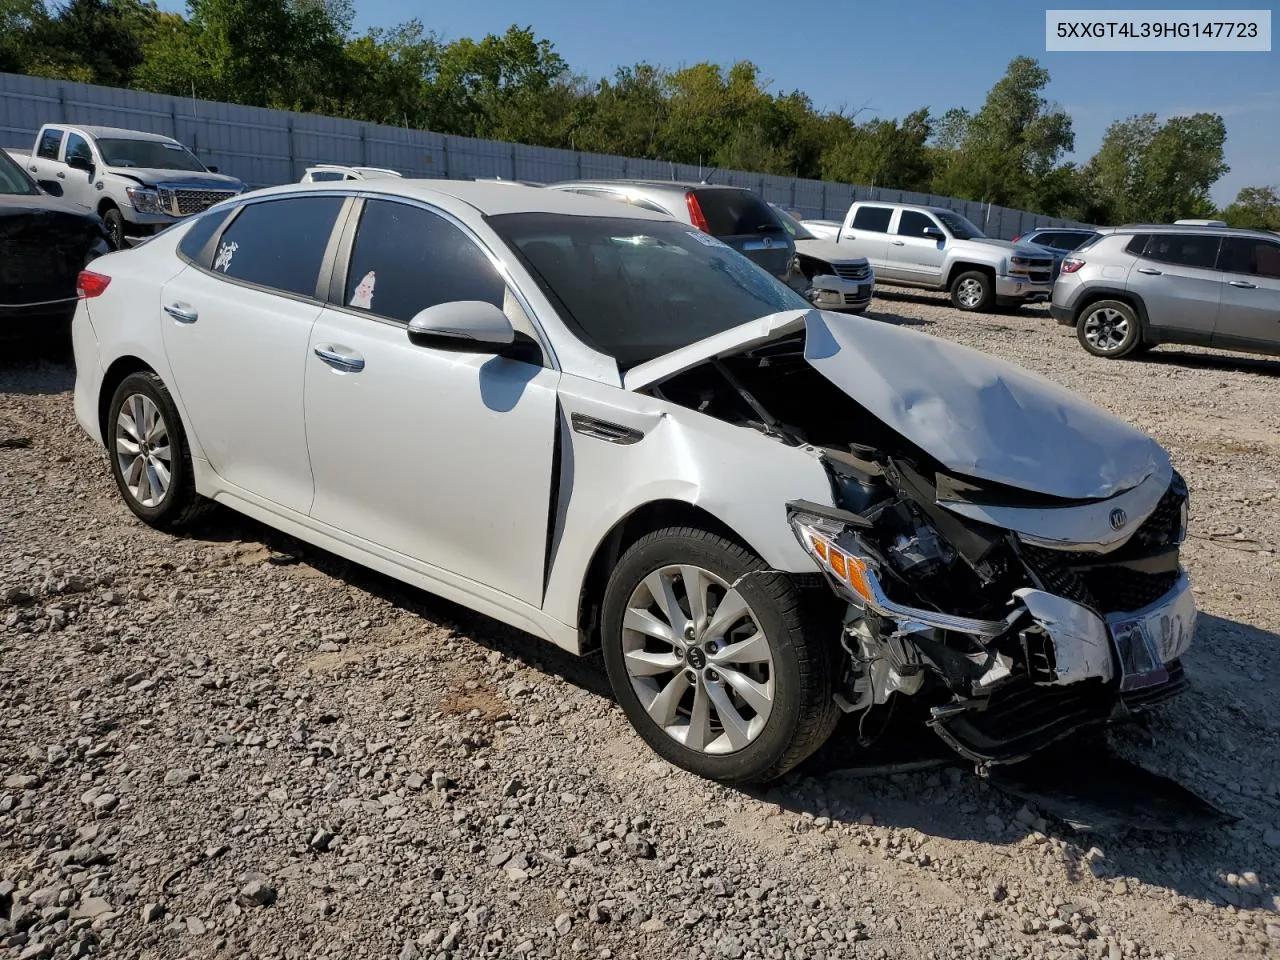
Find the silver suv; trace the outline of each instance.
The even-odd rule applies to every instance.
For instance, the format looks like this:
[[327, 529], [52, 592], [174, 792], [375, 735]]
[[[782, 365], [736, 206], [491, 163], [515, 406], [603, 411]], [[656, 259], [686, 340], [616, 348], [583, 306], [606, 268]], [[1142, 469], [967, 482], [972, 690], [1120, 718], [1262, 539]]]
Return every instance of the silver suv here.
[[1138, 225], [1106, 228], [1064, 260], [1052, 294], [1051, 313], [1060, 324], [1075, 326], [1081, 346], [1096, 356], [1119, 358], [1166, 342], [1263, 353], [1280, 353], [1280, 234], [1212, 226]]

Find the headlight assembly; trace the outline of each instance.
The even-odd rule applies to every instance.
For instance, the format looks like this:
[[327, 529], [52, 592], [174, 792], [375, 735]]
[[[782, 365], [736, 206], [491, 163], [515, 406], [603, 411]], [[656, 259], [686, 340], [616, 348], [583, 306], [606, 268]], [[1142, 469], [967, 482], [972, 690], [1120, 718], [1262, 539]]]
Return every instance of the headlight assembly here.
[[134, 209], [140, 213], [155, 214], [160, 214], [165, 212], [161, 206], [159, 194], [155, 189], [141, 187], [127, 187], [126, 193]]

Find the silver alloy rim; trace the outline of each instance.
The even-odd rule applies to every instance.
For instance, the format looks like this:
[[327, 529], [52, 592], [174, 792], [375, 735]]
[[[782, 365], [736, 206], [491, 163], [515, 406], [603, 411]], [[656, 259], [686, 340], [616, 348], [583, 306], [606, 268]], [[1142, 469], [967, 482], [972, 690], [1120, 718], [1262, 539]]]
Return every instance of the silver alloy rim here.
[[1110, 353], [1117, 351], [1124, 343], [1129, 333], [1129, 323], [1126, 317], [1115, 308], [1103, 307], [1092, 312], [1085, 318], [1084, 333], [1086, 341], [1099, 352]]
[[672, 738], [689, 749], [708, 754], [730, 754], [745, 748], [761, 734], [769, 720], [774, 698], [774, 665], [769, 641], [747, 601], [721, 578], [696, 565], [671, 565], [653, 571], [635, 588], [628, 602], [623, 625], [622, 645], [625, 665], [633, 689], [649, 716]]
[[166, 424], [156, 404], [144, 394], [132, 394], [123, 402], [116, 421], [115, 448], [121, 476], [131, 497], [141, 506], [154, 508], [163, 501], [170, 485], [172, 472], [172, 455]]
[[958, 286], [957, 296], [961, 304], [966, 307], [974, 307], [981, 302], [983, 295], [983, 286], [978, 280], [970, 278], [961, 281]]

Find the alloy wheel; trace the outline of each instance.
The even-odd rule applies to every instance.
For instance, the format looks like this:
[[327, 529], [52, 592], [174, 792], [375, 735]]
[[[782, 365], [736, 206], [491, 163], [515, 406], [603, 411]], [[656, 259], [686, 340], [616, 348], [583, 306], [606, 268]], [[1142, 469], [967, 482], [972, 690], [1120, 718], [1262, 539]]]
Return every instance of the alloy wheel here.
[[962, 305], [967, 308], [974, 308], [982, 301], [984, 294], [983, 286], [978, 280], [970, 278], [961, 281], [958, 285], [957, 292], [957, 298]]
[[756, 740], [767, 724], [774, 703], [774, 665], [769, 641], [745, 598], [721, 578], [699, 566], [687, 565], [662, 566], [645, 577], [628, 600], [622, 631], [623, 660], [633, 689], [648, 715], [673, 739], [690, 750], [719, 755], [737, 752]]
[[170, 486], [172, 475], [172, 454], [167, 426], [159, 409], [152, 399], [140, 393], [133, 393], [124, 400], [117, 417], [114, 442], [117, 460], [124, 485], [133, 499], [142, 507], [156, 508], [163, 501]]
[[1114, 353], [1120, 349], [1129, 335], [1129, 323], [1127, 318], [1114, 308], [1104, 307], [1093, 311], [1086, 318], [1084, 324], [1084, 336], [1089, 345], [1101, 353]]

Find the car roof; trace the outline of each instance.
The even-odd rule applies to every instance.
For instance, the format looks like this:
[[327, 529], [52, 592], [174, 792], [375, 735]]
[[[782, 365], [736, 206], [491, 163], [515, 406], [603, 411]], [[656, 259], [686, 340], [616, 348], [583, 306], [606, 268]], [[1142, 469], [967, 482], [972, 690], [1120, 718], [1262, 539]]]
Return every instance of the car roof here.
[[706, 190], [721, 190], [728, 189], [752, 192], [749, 188], [731, 184], [713, 184], [689, 181], [637, 179], [591, 179], [562, 181], [548, 184], [549, 187], [579, 186], [584, 187], [596, 186], [637, 187], [645, 189], [683, 193], [691, 189]]
[[1039, 226], [1027, 231], [1023, 236], [1041, 232], [1066, 232], [1093, 233], [1100, 232], [1096, 229], [1091, 227], [1077, 226]]
[[471, 181], [436, 179], [381, 178], [356, 182], [335, 181], [291, 184], [260, 190], [246, 196], [252, 198], [321, 191], [354, 192], [365, 194], [381, 194], [436, 203], [445, 198], [463, 203], [486, 215], [498, 215], [520, 213], [546, 213], [659, 221], [670, 221], [668, 216], [622, 205], [613, 200], [589, 197], [561, 191], [550, 191], [541, 187], [527, 186], [508, 181]]
[[114, 138], [175, 143], [179, 142], [170, 137], [147, 132], [107, 126], [91, 126], [72, 124], [52, 124], [48, 126], [77, 129], [95, 138], [103, 138], [110, 139]]
[[307, 173], [318, 170], [341, 171], [350, 171], [365, 174], [372, 173], [398, 177], [402, 176], [399, 172], [388, 168], [381, 168], [369, 166], [351, 165], [332, 163], [317, 163], [307, 169]]
[[1177, 234], [1182, 233], [1248, 237], [1262, 239], [1275, 240], [1278, 235], [1272, 231], [1204, 225], [1180, 224], [1126, 224], [1113, 227], [1099, 228], [1098, 232], [1106, 235], [1136, 233], [1164, 233]]

